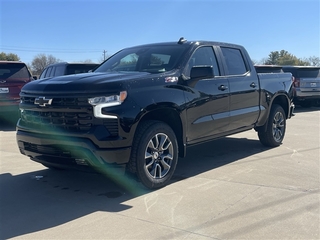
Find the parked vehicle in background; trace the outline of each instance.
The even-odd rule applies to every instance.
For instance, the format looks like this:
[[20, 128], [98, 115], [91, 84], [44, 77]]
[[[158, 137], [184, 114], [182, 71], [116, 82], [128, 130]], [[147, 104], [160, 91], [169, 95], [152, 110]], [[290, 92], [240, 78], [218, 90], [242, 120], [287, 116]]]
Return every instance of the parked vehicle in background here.
[[283, 72], [282, 67], [283, 66], [275, 65], [254, 65], [255, 69], [256, 69], [257, 73], [281, 73]]
[[320, 67], [308, 66], [283, 66], [283, 71], [292, 73], [293, 77], [294, 95], [294, 103], [303, 107], [309, 107], [320, 104]]
[[19, 113], [19, 106], [20, 98], [19, 94], [22, 87], [27, 83], [33, 80], [31, 73], [25, 63], [18, 61], [0, 61], [0, 119], [8, 121], [13, 118], [18, 119], [17, 117]]
[[77, 63], [59, 62], [61, 63], [57, 63], [49, 65], [43, 70], [39, 78], [40, 79], [51, 77], [66, 75], [77, 74], [82, 73], [86, 73], [94, 69], [99, 66], [99, 64], [93, 63]]
[[174, 174], [178, 159], [187, 156], [187, 147], [221, 137], [253, 129], [257, 131], [261, 144], [274, 148], [282, 144], [286, 129], [286, 120], [292, 116], [294, 107], [291, 100], [292, 75], [289, 73], [257, 74], [250, 58], [245, 48], [239, 45], [218, 42], [202, 41], [187, 41], [182, 38], [177, 42], [150, 44], [123, 49], [109, 58], [93, 72], [45, 79], [27, 84], [21, 91], [21, 118], [17, 124], [17, 143], [21, 153], [48, 167], [91, 167], [107, 175], [115, 172], [117, 167], [124, 166], [129, 174], [134, 173], [146, 187], [153, 189], [165, 186]]

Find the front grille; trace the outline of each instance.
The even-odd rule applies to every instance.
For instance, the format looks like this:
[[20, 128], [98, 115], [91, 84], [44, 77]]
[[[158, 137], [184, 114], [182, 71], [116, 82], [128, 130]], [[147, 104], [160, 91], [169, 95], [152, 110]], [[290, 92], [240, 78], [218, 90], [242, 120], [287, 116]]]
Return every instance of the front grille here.
[[21, 96], [21, 102], [24, 110], [22, 111], [21, 116], [22, 124], [26, 127], [36, 129], [45, 132], [60, 131], [67, 132], [87, 132], [97, 126], [104, 126], [110, 134], [104, 137], [114, 137], [118, 136], [118, 119], [98, 119], [93, 116], [93, 107], [88, 103], [87, 98], [53, 98], [51, 105], [44, 107], [40, 107], [34, 104], [35, 97]]
[[21, 115], [21, 117], [25, 124], [28, 124], [28, 126], [33, 128], [35, 127], [51, 129], [60, 129], [72, 131], [87, 131], [91, 129], [94, 124], [94, 120], [92, 114], [84, 112], [53, 112], [49, 111], [43, 112], [38, 111], [24, 110]]
[[[88, 102], [88, 98], [53, 98], [53, 100], [51, 104], [51, 106], [55, 107], [56, 106], [66, 106], [70, 107], [79, 106], [91, 106]], [[20, 101], [26, 104], [34, 104], [36, 97], [32, 97], [22, 96]]]

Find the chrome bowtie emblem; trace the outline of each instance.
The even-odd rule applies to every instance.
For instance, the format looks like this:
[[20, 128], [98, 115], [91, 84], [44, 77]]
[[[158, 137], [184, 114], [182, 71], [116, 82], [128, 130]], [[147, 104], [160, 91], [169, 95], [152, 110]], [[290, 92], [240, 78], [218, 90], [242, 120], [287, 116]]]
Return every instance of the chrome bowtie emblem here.
[[35, 99], [34, 104], [38, 104], [39, 106], [44, 107], [47, 105], [51, 105], [53, 99], [47, 99], [44, 97], [38, 97], [36, 98]]

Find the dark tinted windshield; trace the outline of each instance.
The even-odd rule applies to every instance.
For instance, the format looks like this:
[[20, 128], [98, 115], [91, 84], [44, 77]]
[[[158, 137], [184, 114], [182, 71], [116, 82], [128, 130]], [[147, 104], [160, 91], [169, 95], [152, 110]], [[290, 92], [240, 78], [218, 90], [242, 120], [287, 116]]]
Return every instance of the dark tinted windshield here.
[[91, 70], [93, 70], [99, 65], [97, 64], [71, 64], [67, 66], [66, 71], [66, 75], [82, 73], [86, 73]]
[[178, 45], [172, 46], [166, 45], [168, 46], [145, 46], [133, 48], [125, 49], [112, 56], [94, 72], [124, 71], [135, 71], [140, 72], [159, 73], [169, 71], [175, 68], [186, 48], [184, 45]]
[[25, 78], [29, 79], [31, 76], [25, 64], [17, 63], [0, 63], [0, 79], [8, 79]]

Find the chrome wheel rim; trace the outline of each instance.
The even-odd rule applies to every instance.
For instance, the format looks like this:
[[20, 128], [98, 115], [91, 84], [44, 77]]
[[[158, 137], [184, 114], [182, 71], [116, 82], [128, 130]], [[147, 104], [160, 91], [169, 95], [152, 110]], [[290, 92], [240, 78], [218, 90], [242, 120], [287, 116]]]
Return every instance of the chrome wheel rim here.
[[274, 140], [278, 142], [280, 142], [282, 139], [284, 134], [285, 126], [285, 120], [283, 114], [281, 112], [277, 112], [274, 117], [273, 122], [273, 126], [272, 131]]
[[163, 133], [159, 133], [152, 137], [147, 145], [145, 152], [145, 169], [147, 173], [151, 178], [156, 179], [160, 179], [166, 176], [170, 170], [174, 154], [173, 144], [167, 135]]

